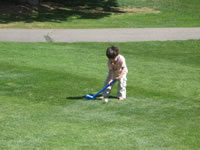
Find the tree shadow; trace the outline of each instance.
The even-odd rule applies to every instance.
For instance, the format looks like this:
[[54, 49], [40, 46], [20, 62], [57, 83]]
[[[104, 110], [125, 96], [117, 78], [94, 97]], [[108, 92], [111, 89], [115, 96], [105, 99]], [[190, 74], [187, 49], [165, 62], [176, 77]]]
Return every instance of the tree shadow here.
[[109, 16], [113, 13], [124, 13], [120, 11], [119, 12], [117, 1], [115, 0], [75, 0], [77, 1], [70, 0], [64, 1], [58, 0], [54, 2], [43, 2], [38, 6], [34, 6], [26, 4], [17, 4], [9, 2], [1, 2], [3, 0], [0, 0], [0, 23], [5, 24], [13, 22], [19, 22], [19, 21], [27, 23], [38, 22], [53, 22], [57, 23], [65, 21], [69, 21], [74, 19], [98, 19]]

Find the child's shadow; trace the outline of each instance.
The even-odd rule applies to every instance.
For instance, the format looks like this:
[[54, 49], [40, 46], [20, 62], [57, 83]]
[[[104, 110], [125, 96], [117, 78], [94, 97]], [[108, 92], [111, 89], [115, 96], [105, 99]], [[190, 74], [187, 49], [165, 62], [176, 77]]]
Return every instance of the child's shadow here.
[[85, 96], [76, 96], [74, 97], [66, 97], [66, 99], [71, 100], [81, 100], [85, 99]]
[[[82, 99], [87, 100], [85, 97], [85, 95], [83, 96], [78, 96], [70, 97], [66, 97], [66, 99], [71, 100], [84, 100]], [[96, 98], [96, 100], [101, 100], [101, 98], [99, 98], [103, 95], [98, 95]], [[114, 96], [109, 96], [109, 98], [118, 99], [118, 97]], [[91, 93], [90, 95], [92, 95]]]

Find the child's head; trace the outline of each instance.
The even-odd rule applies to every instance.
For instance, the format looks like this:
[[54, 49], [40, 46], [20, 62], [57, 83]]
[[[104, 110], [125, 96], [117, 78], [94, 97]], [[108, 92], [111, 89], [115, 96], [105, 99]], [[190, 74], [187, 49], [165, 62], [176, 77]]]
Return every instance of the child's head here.
[[117, 55], [118, 57], [119, 53], [119, 48], [114, 46], [110, 46], [112, 47], [108, 47], [106, 53], [106, 54], [109, 60], [110, 59], [115, 59]]

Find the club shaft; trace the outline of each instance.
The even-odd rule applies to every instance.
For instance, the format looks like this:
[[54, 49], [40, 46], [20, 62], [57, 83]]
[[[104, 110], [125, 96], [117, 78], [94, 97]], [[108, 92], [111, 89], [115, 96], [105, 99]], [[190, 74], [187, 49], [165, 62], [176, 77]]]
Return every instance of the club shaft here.
[[116, 81], [117, 80], [113, 80], [110, 84], [107, 85], [102, 89], [93, 96], [95, 97], [105, 90], [106, 89]]

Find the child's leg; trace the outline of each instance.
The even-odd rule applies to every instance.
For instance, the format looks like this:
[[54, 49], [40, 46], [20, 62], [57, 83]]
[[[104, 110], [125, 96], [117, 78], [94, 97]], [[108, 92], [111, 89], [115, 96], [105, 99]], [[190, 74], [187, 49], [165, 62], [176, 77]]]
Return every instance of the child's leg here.
[[[104, 92], [103, 90], [103, 94], [102, 94], [104, 98], [109, 97], [110, 94], [112, 90], [112, 88], [114, 84], [112, 84], [112, 85], [108, 87]], [[109, 80], [109, 75], [106, 80], [104, 82], [104, 86], [106, 86], [108, 84]]]
[[126, 75], [127, 76], [126, 72], [120, 80], [119, 79], [118, 88], [118, 97], [119, 99], [123, 98], [121, 99], [126, 99], [126, 89], [127, 83], [126, 85], [127, 79]]

